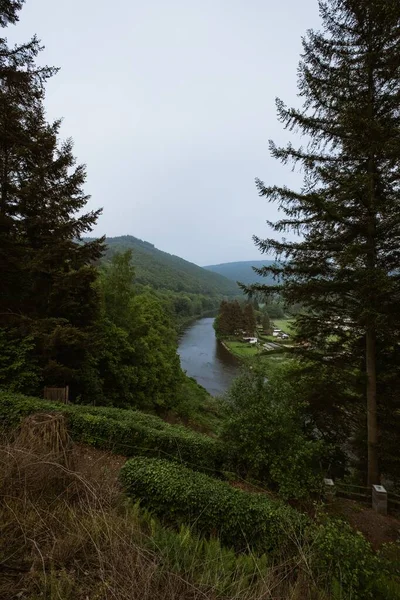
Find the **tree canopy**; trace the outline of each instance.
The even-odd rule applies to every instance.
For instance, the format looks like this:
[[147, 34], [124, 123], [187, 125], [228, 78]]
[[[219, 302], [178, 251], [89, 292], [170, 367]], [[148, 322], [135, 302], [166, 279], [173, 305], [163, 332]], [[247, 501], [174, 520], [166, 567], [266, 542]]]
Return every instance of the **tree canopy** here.
[[277, 101], [279, 120], [291, 131], [300, 131], [309, 141], [306, 147], [296, 147], [290, 142], [285, 148], [270, 143], [272, 155], [284, 163], [299, 164], [304, 172], [304, 184], [300, 191], [256, 181], [260, 195], [278, 204], [284, 215], [282, 219], [269, 224], [276, 234], [291, 231], [301, 236], [293, 241], [254, 238], [262, 252], [274, 252], [280, 263], [265, 266], [264, 274], [278, 276], [282, 286], [255, 285], [252, 289], [268, 293], [279, 291], [289, 305], [300, 303], [303, 309], [296, 319], [297, 339], [308, 341], [308, 358], [323, 361], [330, 360], [332, 365], [356, 369], [364, 379], [367, 408], [364, 413], [368, 424], [368, 481], [376, 484], [380, 478], [378, 463], [379, 446], [377, 414], [386, 402], [382, 385], [385, 378], [385, 366], [378, 363], [378, 353], [391, 355], [399, 338], [400, 275], [398, 269], [400, 253], [400, 148], [399, 125], [400, 77], [400, 5], [397, 0], [331, 0], [319, 3], [324, 31], [309, 31], [303, 41], [303, 52], [298, 74], [299, 94], [303, 101], [303, 108], [288, 108], [281, 100]]

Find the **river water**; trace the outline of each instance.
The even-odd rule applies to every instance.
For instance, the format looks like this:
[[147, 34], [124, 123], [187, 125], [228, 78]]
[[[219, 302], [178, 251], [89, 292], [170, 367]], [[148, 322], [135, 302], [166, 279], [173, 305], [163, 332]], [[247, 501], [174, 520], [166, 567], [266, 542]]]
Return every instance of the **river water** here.
[[180, 357], [182, 369], [186, 372], [188, 376], [192, 377], [212, 395], [215, 396], [222, 395], [229, 387], [232, 381], [239, 373], [240, 365], [236, 358], [231, 355], [216, 339], [213, 327], [214, 318], [203, 318], [198, 320], [187, 328], [180, 338], [179, 342], [178, 353]]

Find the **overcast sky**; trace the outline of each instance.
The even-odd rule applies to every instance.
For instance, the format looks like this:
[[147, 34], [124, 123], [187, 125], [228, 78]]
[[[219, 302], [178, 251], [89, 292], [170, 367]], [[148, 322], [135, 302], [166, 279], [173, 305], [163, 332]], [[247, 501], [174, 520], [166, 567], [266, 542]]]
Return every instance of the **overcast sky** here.
[[268, 138], [282, 143], [290, 138], [276, 119], [275, 96], [290, 104], [296, 103], [296, 71], [301, 49], [301, 37], [309, 27], [319, 27], [317, 0], [113, 0], [27, 0], [18, 25], [6, 31], [9, 40], [26, 40], [35, 32], [46, 47], [40, 61], [62, 68], [49, 84], [46, 101], [49, 119], [63, 117], [62, 136], [74, 138], [77, 159], [87, 164], [88, 176], [86, 191], [91, 194], [90, 208], [104, 207], [95, 234], [113, 236], [130, 234], [153, 243], [159, 248], [201, 265], [262, 258], [251, 239], [253, 233], [264, 237], [269, 234], [264, 220], [277, 217], [276, 209], [258, 196], [253, 180], [258, 176], [266, 182], [299, 185], [301, 178], [269, 157]]

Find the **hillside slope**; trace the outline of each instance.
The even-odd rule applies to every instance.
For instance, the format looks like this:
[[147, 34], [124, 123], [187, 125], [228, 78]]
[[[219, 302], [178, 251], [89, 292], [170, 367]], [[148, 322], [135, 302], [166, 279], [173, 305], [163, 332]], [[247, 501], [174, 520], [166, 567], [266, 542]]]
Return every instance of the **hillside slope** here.
[[117, 251], [128, 249], [133, 250], [133, 263], [136, 269], [136, 282], [145, 285], [150, 285], [156, 289], [198, 294], [232, 296], [240, 294], [238, 286], [230, 280], [218, 274], [205, 269], [174, 255], [169, 254], [158, 249], [152, 244], [129, 235], [107, 238], [106, 242], [108, 249], [106, 253], [106, 257]]
[[276, 261], [268, 260], [264, 260], [260, 261], [244, 261], [205, 266], [204, 269], [223, 276], [231, 280], [236, 282], [238, 281], [245, 284], [250, 284], [260, 282], [266, 284], [273, 284], [274, 282], [272, 276], [264, 277], [259, 276], [258, 274], [254, 272], [253, 267], [260, 268], [274, 263]]

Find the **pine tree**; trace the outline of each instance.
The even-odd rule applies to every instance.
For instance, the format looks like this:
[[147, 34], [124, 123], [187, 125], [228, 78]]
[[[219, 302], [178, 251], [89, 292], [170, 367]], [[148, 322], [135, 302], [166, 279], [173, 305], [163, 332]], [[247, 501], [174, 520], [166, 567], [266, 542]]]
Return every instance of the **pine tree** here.
[[253, 336], [256, 329], [256, 322], [253, 305], [249, 303], [247, 303], [244, 308], [243, 313], [243, 322], [245, 331], [248, 335]]
[[[34, 38], [26, 44], [9, 49], [4, 38], [0, 40], [0, 266], [3, 278], [0, 299], [0, 324], [10, 346], [26, 339], [35, 341], [35, 360], [41, 370], [40, 379], [45, 383], [76, 383], [76, 393], [82, 389], [83, 372], [89, 363], [90, 343], [93, 338], [90, 328], [95, 324], [99, 311], [99, 299], [94, 284], [96, 277], [94, 263], [102, 253], [103, 242], [99, 239], [84, 245], [81, 236], [89, 231], [95, 223], [100, 211], [81, 214], [89, 198], [84, 193], [85, 170], [84, 166], [75, 166], [71, 141], [60, 144], [58, 140], [60, 122], [49, 124], [45, 120], [43, 104], [46, 80], [57, 72], [54, 68], [36, 66], [35, 61], [41, 49], [38, 39]], [[15, 22], [21, 2], [6, 2], [1, 23]]]
[[218, 337], [221, 338], [231, 335], [230, 311], [229, 304], [226, 300], [222, 300], [220, 305], [218, 314], [215, 320], [214, 324], [214, 328]]
[[[2, 275], [2, 285], [0, 291], [0, 313], [10, 312], [10, 304], [14, 305], [20, 297], [20, 289], [21, 279], [18, 273], [18, 266], [24, 263], [23, 249], [18, 236], [17, 227], [19, 222], [18, 207], [18, 193], [19, 175], [22, 169], [23, 155], [32, 143], [27, 123], [33, 113], [39, 108], [44, 97], [44, 85], [47, 79], [55, 73], [56, 69], [45, 67], [37, 68], [34, 61], [41, 49], [38, 40], [34, 37], [27, 43], [9, 49], [5, 38], [0, 38], [0, 268]], [[17, 10], [23, 3], [4, 0], [0, 6], [0, 25], [5, 26], [18, 20]]]
[[18, 19], [18, 12], [22, 7], [24, 0], [0, 0], [0, 27], [4, 27], [9, 24], [14, 24]]
[[231, 327], [232, 335], [239, 333], [244, 329], [244, 316], [242, 307], [240, 303], [236, 300], [230, 303], [230, 311]]
[[380, 478], [378, 462], [378, 406], [386, 400], [380, 392], [380, 374], [377, 370], [377, 355], [394, 348], [399, 338], [398, 303], [400, 299], [399, 265], [400, 253], [400, 3], [396, 0], [331, 0], [319, 3], [324, 32], [309, 31], [303, 42], [303, 54], [299, 69], [299, 91], [303, 101], [302, 109], [288, 108], [278, 99], [278, 116], [288, 129], [301, 131], [310, 140], [307, 147], [277, 147], [271, 142], [272, 155], [283, 162], [300, 163], [304, 173], [304, 184], [301, 192], [257, 182], [260, 195], [278, 203], [285, 217], [270, 226], [278, 233], [289, 231], [302, 234], [294, 241], [254, 238], [262, 252], [274, 251], [280, 262], [263, 270], [263, 274], [277, 274], [284, 287], [259, 286], [265, 294], [280, 291], [288, 304], [302, 303], [303, 312], [296, 317], [297, 338], [309, 340], [312, 348], [307, 357], [321, 361], [329, 357], [335, 367], [351, 365], [364, 373], [368, 438], [368, 483], [378, 483]]
[[267, 312], [264, 312], [263, 315], [262, 321], [262, 325], [264, 333], [270, 333], [271, 323], [270, 325], [270, 320], [269, 316]]

